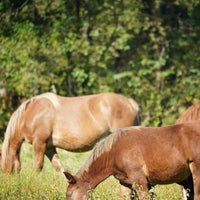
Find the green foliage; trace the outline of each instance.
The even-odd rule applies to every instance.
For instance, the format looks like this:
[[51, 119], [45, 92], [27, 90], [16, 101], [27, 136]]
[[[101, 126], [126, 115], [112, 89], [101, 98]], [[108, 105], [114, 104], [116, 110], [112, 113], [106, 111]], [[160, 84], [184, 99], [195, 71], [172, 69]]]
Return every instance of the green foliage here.
[[199, 39], [200, 33], [200, 16], [199, 12], [200, 3], [195, 0], [176, 0], [168, 2], [164, 1], [148, 1], [141, 0], [132, 2], [127, 0], [121, 1], [68, 1], [64, 2], [60, 0], [54, 1], [49, 0], [42, 2], [38, 0], [28, 1], [4, 1], [0, 3], [0, 68], [1, 72], [0, 79], [9, 94], [2, 104], [0, 108], [0, 129], [4, 132], [8, 119], [15, 108], [25, 99], [46, 91], [55, 91], [62, 95], [73, 96], [108, 91], [114, 91], [135, 98], [142, 108], [143, 122], [146, 125], [156, 126], [174, 123], [182, 111], [199, 100], [200, 94], [198, 90], [200, 73], [199, 63], [200, 59]]

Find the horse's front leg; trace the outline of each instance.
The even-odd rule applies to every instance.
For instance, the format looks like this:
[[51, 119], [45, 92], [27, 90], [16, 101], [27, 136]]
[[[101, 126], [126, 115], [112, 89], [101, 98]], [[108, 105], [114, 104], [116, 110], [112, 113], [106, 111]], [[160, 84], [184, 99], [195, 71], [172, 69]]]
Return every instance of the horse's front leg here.
[[136, 194], [133, 194], [134, 198], [136, 196], [138, 196], [138, 199], [141, 200], [145, 200], [149, 199], [150, 200], [151, 198], [151, 194], [150, 196], [148, 188], [147, 183], [143, 183], [139, 182], [141, 183], [135, 183], [132, 185], [133, 191], [135, 191]]
[[132, 199], [132, 195], [133, 193], [132, 189], [129, 188], [122, 185], [120, 185], [120, 200], [128, 199], [131, 200]]
[[44, 161], [44, 156], [46, 149], [46, 142], [42, 142], [42, 141], [38, 139], [33, 142], [34, 158], [34, 166], [36, 170], [41, 171], [43, 167]]
[[55, 148], [56, 147], [52, 147], [52, 148], [47, 149], [45, 153], [47, 157], [48, 157], [51, 162], [53, 166], [56, 170], [58, 172], [63, 172], [65, 171], [63, 166], [61, 162], [60, 161], [59, 157]]
[[194, 200], [199, 200], [200, 198], [200, 162], [193, 162], [190, 164], [190, 168], [192, 175], [194, 187]]

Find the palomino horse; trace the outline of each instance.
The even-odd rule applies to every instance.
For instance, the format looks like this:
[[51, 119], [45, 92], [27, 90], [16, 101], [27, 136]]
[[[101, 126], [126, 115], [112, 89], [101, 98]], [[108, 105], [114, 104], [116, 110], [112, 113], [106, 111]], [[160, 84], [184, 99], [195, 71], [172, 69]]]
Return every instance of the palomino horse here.
[[2, 171], [10, 173], [14, 167], [16, 171], [20, 171], [20, 161], [19, 154], [21, 145], [24, 140], [32, 144], [34, 152], [34, 162], [35, 168], [41, 170], [43, 166], [44, 158], [45, 153], [57, 171], [65, 171], [60, 161], [56, 151], [56, 147], [71, 151], [85, 151], [91, 149], [96, 141], [108, 134], [108, 130], [112, 131], [119, 127], [123, 127], [133, 125], [139, 123], [139, 108], [137, 103], [133, 100], [118, 94], [112, 93], [106, 93], [77, 97], [62, 97], [52, 93], [45, 93], [29, 99], [20, 105], [18, 109], [12, 115], [7, 127], [2, 149]]
[[[200, 120], [200, 102], [197, 103], [191, 106], [184, 112], [183, 113], [176, 121], [176, 124], [185, 123], [192, 121], [199, 120]], [[187, 194], [188, 193], [187, 191], [183, 189], [182, 191], [183, 193], [184, 200], [187, 200], [189, 198]], [[191, 174], [189, 179], [188, 177], [188, 181], [190, 181], [190, 184], [193, 185], [193, 182]], [[194, 194], [189, 193], [189, 196], [191, 196]]]
[[74, 176], [67, 172], [64, 173], [69, 182], [66, 195], [67, 200], [84, 200], [89, 198], [89, 192], [97, 186], [97, 185], [108, 177], [112, 175], [123, 185], [128, 187], [133, 190], [133, 194], [137, 194], [139, 200], [143, 200], [149, 197], [148, 191], [153, 186], [157, 184], [166, 184], [177, 183], [181, 185], [185, 188], [192, 188], [190, 182], [186, 182], [191, 173], [194, 181], [194, 200], [200, 200], [200, 123], [195, 123], [178, 124], [164, 127], [129, 127], [120, 129], [116, 131], [103, 140], [96, 144], [96, 145], [86, 161]]

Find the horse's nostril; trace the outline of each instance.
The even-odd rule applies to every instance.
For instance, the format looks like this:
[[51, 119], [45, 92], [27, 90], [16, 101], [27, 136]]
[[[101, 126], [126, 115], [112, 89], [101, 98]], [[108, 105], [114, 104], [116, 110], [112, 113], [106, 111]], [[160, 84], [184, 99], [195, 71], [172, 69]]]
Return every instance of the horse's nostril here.
[[66, 195], [66, 197], [71, 197], [73, 192], [68, 192]]
[[71, 192], [70, 194], [66, 194], [66, 200], [69, 200], [71, 198], [72, 194]]

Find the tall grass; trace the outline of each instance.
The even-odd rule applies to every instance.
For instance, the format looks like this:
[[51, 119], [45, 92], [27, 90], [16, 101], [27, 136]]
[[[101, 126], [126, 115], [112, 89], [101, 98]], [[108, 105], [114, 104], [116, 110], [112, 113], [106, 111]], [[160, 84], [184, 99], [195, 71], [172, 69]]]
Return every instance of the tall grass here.
[[[22, 169], [19, 174], [13, 174], [9, 175], [0, 173], [0, 200], [64, 200], [67, 186], [67, 182], [63, 174], [55, 172], [48, 159], [45, 158], [44, 170], [40, 173], [35, 172], [33, 168], [33, 160], [32, 145], [24, 144], [21, 151], [21, 157]], [[90, 200], [115, 200], [119, 199], [119, 184], [117, 180], [112, 177], [110, 177], [102, 183], [93, 191]], [[85, 158], [88, 153], [70, 153], [63, 150], [58, 150], [59, 154], [61, 158], [62, 162], [70, 172], [75, 173]], [[179, 187], [175, 184], [171, 185], [163, 186], [156, 186], [154, 190], [156, 200], [181, 200], [181, 193]]]

